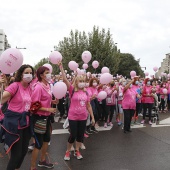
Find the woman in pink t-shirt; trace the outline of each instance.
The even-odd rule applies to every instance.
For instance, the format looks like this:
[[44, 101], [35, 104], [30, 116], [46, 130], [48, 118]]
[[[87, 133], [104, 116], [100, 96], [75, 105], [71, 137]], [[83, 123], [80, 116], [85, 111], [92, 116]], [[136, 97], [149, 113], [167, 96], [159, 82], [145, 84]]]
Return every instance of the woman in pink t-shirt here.
[[[5, 144], [6, 153], [10, 152], [11, 150], [11, 155], [7, 166], [7, 170], [12, 170], [19, 169], [23, 161], [28, 149], [29, 141], [31, 137], [30, 127], [29, 122], [29, 111], [31, 104], [31, 95], [32, 91], [29, 85], [33, 77], [34, 71], [31, 65], [22, 65], [17, 72], [15, 80], [16, 81], [6, 88], [3, 94], [2, 99], [2, 103], [4, 103], [8, 101], [8, 109], [5, 113], [5, 116], [3, 121], [2, 128], [3, 129], [7, 132], [8, 136], [8, 138], [10, 134], [10, 138], [5, 139]], [[6, 140], [10, 139], [10, 141], [6, 141]], [[11, 143], [11, 145], [8, 144]]]
[[136, 91], [132, 88], [132, 84], [133, 84], [135, 80], [134, 79], [131, 81], [124, 87], [123, 94], [122, 106], [124, 114], [124, 133], [131, 132], [130, 128], [131, 120], [134, 115], [136, 107], [136, 100], [137, 96], [138, 98], [140, 97]]
[[161, 82], [160, 89], [160, 100], [159, 111], [165, 113], [165, 105], [168, 95], [164, 93], [164, 89], [167, 89], [166, 84], [164, 81], [162, 84]]
[[[40, 160], [38, 164], [39, 167], [44, 167], [51, 168], [55, 166], [51, 163], [47, 163], [45, 157], [46, 159], [46, 154], [48, 147], [48, 143], [50, 142], [51, 132], [51, 128], [50, 115], [55, 113], [56, 112], [56, 108], [52, 108], [51, 106], [52, 102], [54, 104], [57, 102], [54, 100], [52, 100], [52, 95], [50, 85], [49, 83], [51, 79], [51, 75], [50, 70], [46, 67], [43, 66], [38, 68], [37, 72], [37, 76], [38, 82], [34, 85], [34, 89], [31, 96], [32, 100], [32, 104], [33, 103], [39, 102], [41, 104], [40, 108], [36, 110], [36, 111], [32, 116], [33, 122], [33, 126], [35, 142], [35, 147], [32, 153], [31, 166], [31, 170], [37, 169], [36, 168], [36, 161], [38, 157], [39, 152], [41, 149], [41, 155]], [[43, 124], [44, 126], [41, 125]]]
[[83, 158], [79, 150], [80, 147], [83, 142], [85, 129], [86, 129], [86, 123], [88, 115], [88, 113], [91, 115], [93, 124], [95, 123], [94, 118], [92, 110], [90, 103], [90, 98], [85, 88], [85, 81], [86, 77], [82, 75], [78, 75], [75, 79], [73, 85], [67, 80], [62, 64], [63, 63], [59, 63], [59, 66], [62, 73], [64, 83], [65, 82], [70, 95], [70, 105], [68, 115], [69, 125], [70, 131], [70, 135], [68, 139], [67, 150], [64, 159], [65, 160], [67, 161], [70, 160], [70, 152], [74, 142], [76, 139], [76, 149], [74, 155], [78, 158], [76, 159], [81, 159]]
[[145, 87], [144, 85], [142, 95], [143, 111], [143, 121], [142, 119], [141, 124], [144, 124], [145, 122], [146, 112], [148, 108], [149, 121], [149, 124], [152, 125], [151, 118], [152, 110], [154, 102], [154, 96], [152, 91], [153, 87], [152, 88], [151, 83], [149, 79], [145, 79]]
[[[112, 121], [113, 115], [116, 110], [116, 100], [118, 88], [116, 88], [114, 81], [111, 81], [107, 88], [105, 90], [107, 94], [106, 101], [106, 107], [105, 120], [104, 127], [107, 128], [107, 126], [111, 126], [112, 128], [113, 124]], [[109, 120], [108, 120], [108, 116], [109, 116]], [[107, 125], [107, 120], [108, 122], [108, 123]]]

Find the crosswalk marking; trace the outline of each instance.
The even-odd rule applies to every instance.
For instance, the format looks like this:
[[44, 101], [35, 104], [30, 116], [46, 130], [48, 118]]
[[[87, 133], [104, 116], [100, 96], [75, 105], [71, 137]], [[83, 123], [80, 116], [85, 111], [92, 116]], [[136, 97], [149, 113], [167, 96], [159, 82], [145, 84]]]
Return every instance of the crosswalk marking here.
[[[159, 124], [156, 124], [156, 122], [149, 126], [154, 128], [157, 127], [169, 127], [170, 125], [170, 117], [165, 119], [164, 119], [160, 121], [159, 120]], [[60, 134], [67, 134], [69, 133], [68, 129], [54, 129], [52, 132], [53, 135]], [[113, 129], [111, 128], [113, 127], [109, 126], [106, 128], [102, 126], [101, 126], [96, 129], [99, 131], [107, 131]], [[138, 125], [134, 125], [130, 127], [133, 129], [141, 128], [145, 128], [148, 127], [144, 124], [140, 124]], [[59, 118], [60, 117], [55, 117], [55, 122], [58, 122]], [[59, 122], [63, 124], [65, 121], [65, 119], [63, 119]]]

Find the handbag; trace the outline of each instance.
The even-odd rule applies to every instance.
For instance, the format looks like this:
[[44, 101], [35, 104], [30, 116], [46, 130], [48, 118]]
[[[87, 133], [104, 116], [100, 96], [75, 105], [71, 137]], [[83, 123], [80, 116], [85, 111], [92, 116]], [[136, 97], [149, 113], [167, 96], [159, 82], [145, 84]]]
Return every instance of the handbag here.
[[29, 112], [31, 113], [35, 113], [42, 107], [40, 102], [38, 100], [37, 102], [31, 103], [30, 109]]
[[34, 132], [40, 134], [45, 134], [46, 133], [47, 125], [47, 119], [39, 119], [37, 120], [36, 121], [34, 127]]

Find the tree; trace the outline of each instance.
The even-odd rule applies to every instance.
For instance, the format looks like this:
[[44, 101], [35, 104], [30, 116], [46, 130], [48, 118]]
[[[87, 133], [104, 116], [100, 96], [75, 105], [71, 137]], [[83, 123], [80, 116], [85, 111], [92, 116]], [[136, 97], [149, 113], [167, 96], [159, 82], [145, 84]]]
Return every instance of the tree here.
[[[79, 65], [81, 67], [83, 63], [82, 59], [81, 58], [82, 53], [87, 50], [91, 52], [92, 54], [92, 61], [90, 61], [88, 65], [89, 65], [88, 71], [94, 72], [94, 71], [98, 72], [99, 73], [100, 72], [102, 67], [105, 66], [109, 67], [112, 74], [116, 73], [118, 69], [119, 61], [119, 51], [118, 53], [117, 48], [115, 45], [109, 30], [106, 33], [105, 29], [102, 29], [102, 31], [99, 31], [99, 28], [94, 26], [93, 31], [88, 33], [88, 37], [85, 32], [82, 32], [82, 33], [77, 30], [76, 29], [75, 34], [72, 30], [70, 33], [70, 37], [68, 38], [64, 37], [64, 40], [59, 42], [58, 49], [61, 53], [63, 56], [63, 62], [64, 68], [68, 68], [68, 62], [72, 60], [76, 61]], [[98, 68], [95, 70], [93, 68], [91, 65], [93, 60], [97, 60], [100, 64]]]
[[[98, 27], [94, 26], [93, 31], [88, 33], [88, 35], [87, 36], [85, 32], [80, 32], [76, 29], [74, 33], [72, 29], [69, 37], [64, 37], [63, 41], [59, 41], [59, 43], [57, 47], [57, 50], [62, 54], [63, 58], [63, 64], [64, 68], [71, 72], [71, 71], [68, 67], [69, 60], [70, 61], [75, 61], [79, 64], [79, 68], [81, 68], [83, 64], [83, 62], [81, 58], [82, 53], [87, 50], [91, 52], [92, 56], [92, 60], [88, 63], [89, 67], [87, 71], [99, 73], [101, 72], [102, 67], [107, 66], [110, 70], [111, 74], [116, 74], [116, 73], [129, 77], [129, 74], [131, 70], [135, 70], [136, 71], [138, 75], [143, 75], [143, 72], [140, 67], [139, 62], [135, 60], [133, 56], [130, 54], [125, 54], [120, 52], [120, 51], [115, 44], [112, 38], [109, 28], [106, 32], [104, 28], [100, 31]], [[92, 67], [92, 63], [95, 59], [99, 62], [99, 66], [96, 70]], [[36, 67], [43, 65], [44, 63], [48, 63], [48, 59], [43, 59], [34, 67], [38, 68]], [[56, 74], [59, 72], [58, 66], [56, 65], [52, 65], [53, 67], [53, 73]]]
[[135, 72], [136, 70], [136, 74], [142, 76], [143, 78], [144, 74], [144, 73], [140, 66], [138, 61], [136, 61], [133, 55], [128, 53], [120, 53], [120, 60], [119, 67], [117, 73], [120, 75], [122, 75], [130, 78], [130, 71], [134, 70]]
[[[48, 58], [44, 58], [40, 60], [41, 61], [37, 63], [34, 67], [34, 68], [36, 71], [39, 67], [44, 65], [45, 64], [49, 62], [49, 59]], [[56, 74], [60, 71], [59, 70], [58, 66], [50, 63], [51, 64], [53, 69], [53, 73]]]

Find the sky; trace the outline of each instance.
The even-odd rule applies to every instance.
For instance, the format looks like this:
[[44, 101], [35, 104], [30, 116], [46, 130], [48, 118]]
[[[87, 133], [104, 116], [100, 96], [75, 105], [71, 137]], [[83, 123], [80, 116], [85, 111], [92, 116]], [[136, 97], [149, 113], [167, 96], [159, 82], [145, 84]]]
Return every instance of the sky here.
[[151, 74], [154, 74], [153, 67], [155, 66], [160, 67], [162, 62], [165, 57], [165, 54], [170, 53], [170, 1], [168, 0], [85, 0], [17, 0], [0, 0], [0, 29], [3, 29], [7, 36], [8, 40], [12, 47], [27, 48], [20, 50], [24, 56], [24, 63], [34, 65], [43, 58], [49, 56], [55, 45], [58, 45], [59, 41], [62, 41], [64, 37], [69, 37], [70, 31], [72, 30], [84, 31], [87, 33], [92, 31], [94, 25], [99, 27], [100, 31], [103, 27], [106, 30], [110, 29], [113, 40], [122, 53], [131, 53], [136, 59], [140, 59], [140, 63], [143, 70]]

